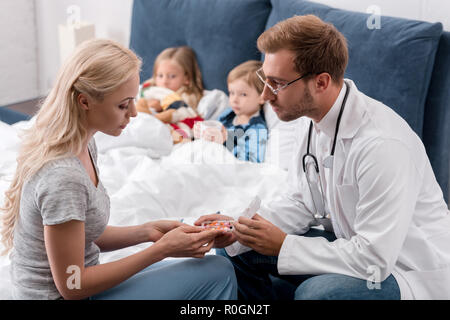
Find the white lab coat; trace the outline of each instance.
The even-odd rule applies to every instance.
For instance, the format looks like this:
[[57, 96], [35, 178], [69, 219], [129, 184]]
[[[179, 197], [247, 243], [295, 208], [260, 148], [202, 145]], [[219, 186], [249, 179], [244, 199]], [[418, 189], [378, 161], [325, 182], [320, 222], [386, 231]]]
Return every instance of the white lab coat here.
[[[259, 213], [288, 234], [281, 248], [277, 266], [280, 274], [289, 275], [338, 273], [362, 279], [383, 281], [392, 273], [399, 285], [402, 299], [450, 299], [450, 215], [441, 190], [436, 180], [422, 142], [403, 119], [388, 107], [360, 92], [352, 81], [346, 80], [351, 87], [339, 129], [332, 169], [326, 182], [328, 187], [327, 200], [337, 241], [329, 242], [323, 238], [299, 237], [319, 222], [313, 217], [314, 207], [302, 166], [302, 156], [306, 153], [308, 132], [310, 120], [306, 118], [298, 126], [296, 143], [293, 161], [289, 170], [288, 188], [282, 198], [268, 203], [260, 209]], [[226, 248], [229, 255], [236, 255], [249, 249], [237, 243]]]

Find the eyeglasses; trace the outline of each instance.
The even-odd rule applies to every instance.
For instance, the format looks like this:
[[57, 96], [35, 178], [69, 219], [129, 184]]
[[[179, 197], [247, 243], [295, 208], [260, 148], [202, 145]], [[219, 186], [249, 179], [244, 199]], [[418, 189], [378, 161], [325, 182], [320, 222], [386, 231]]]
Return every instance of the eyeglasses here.
[[312, 73], [306, 73], [306, 74], [295, 79], [285, 84], [277, 83], [276, 81], [272, 81], [273, 83], [272, 85], [267, 82], [272, 80], [267, 79], [262, 69], [263, 68], [261, 68], [256, 71], [258, 78], [265, 84], [263, 85], [267, 85], [274, 95], [278, 95], [278, 92], [284, 89], [295, 82], [302, 79], [311, 74]]

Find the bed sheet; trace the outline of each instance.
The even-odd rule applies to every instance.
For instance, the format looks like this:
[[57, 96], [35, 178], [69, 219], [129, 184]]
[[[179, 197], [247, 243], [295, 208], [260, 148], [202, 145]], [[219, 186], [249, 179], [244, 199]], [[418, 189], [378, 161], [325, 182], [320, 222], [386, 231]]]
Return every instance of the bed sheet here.
[[[201, 215], [220, 211], [225, 214], [237, 217], [255, 195], [259, 195], [263, 202], [276, 198], [285, 187], [286, 171], [273, 164], [258, 164], [239, 161], [225, 148], [218, 144], [199, 140], [189, 143], [173, 146], [168, 128], [152, 117], [136, 117], [118, 139], [97, 133], [95, 137], [99, 153], [98, 160], [101, 180], [108, 192], [111, 202], [111, 214], [109, 224], [117, 226], [134, 225], [157, 219], [182, 219], [191, 224]], [[14, 172], [18, 147], [17, 136], [20, 129], [28, 128], [33, 120], [11, 126], [0, 126], [0, 137], [7, 133], [13, 142], [0, 147], [0, 205], [4, 200], [4, 193]], [[0, 299], [10, 299], [9, 258], [0, 256]], [[102, 253], [100, 257], [101, 262], [112, 261], [136, 252], [151, 244], [142, 244], [109, 253]]]

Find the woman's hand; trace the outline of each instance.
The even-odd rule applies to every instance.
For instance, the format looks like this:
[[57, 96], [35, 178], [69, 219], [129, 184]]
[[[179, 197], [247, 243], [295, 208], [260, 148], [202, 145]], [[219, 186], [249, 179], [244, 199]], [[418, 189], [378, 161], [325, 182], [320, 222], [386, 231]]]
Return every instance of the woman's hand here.
[[148, 236], [148, 241], [152, 242], [156, 242], [157, 241], [168, 232], [174, 229], [183, 225], [186, 225], [181, 222], [174, 220], [157, 220], [159, 221], [154, 221], [143, 224], [142, 227], [145, 231], [145, 232]]
[[[215, 238], [214, 243], [214, 248], [224, 248], [234, 243], [237, 239], [233, 232], [222, 232], [224, 233], [220, 234]], [[217, 214], [209, 214], [211, 215], [206, 215], [202, 216], [194, 222], [194, 225], [199, 226], [203, 223], [209, 221], [215, 221], [222, 220], [233, 221], [233, 218], [225, 215]]]
[[155, 245], [157, 245], [161, 247], [163, 251], [163, 255], [167, 257], [188, 257], [203, 258], [206, 253], [212, 248], [216, 237], [224, 232], [220, 230], [205, 230], [200, 227], [185, 225], [183, 225], [168, 232], [157, 241]]

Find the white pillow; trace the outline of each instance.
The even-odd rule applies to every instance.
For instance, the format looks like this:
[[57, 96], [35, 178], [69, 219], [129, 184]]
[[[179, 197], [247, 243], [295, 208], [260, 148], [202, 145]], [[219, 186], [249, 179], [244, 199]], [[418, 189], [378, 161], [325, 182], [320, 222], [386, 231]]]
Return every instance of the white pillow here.
[[0, 144], [0, 150], [4, 150], [9, 149], [16, 147], [18, 147], [20, 143], [20, 140], [18, 136], [18, 131], [12, 126], [4, 122], [0, 121], [0, 137], [2, 142]]
[[203, 119], [208, 120], [217, 120], [223, 111], [227, 108], [229, 104], [228, 97], [223, 91], [216, 89], [212, 90], [204, 90], [204, 94], [199, 103], [197, 107], [198, 112]]

